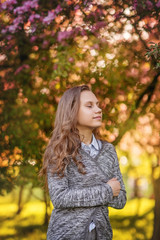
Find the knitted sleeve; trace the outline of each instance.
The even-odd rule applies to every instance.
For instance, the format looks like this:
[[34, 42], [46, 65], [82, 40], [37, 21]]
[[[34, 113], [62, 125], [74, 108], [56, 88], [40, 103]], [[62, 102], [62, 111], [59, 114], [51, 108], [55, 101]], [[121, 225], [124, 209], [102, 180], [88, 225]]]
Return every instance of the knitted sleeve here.
[[114, 167], [113, 171], [114, 173], [114, 177], [117, 177], [117, 180], [120, 182], [121, 188], [119, 195], [114, 197], [113, 198], [110, 202], [109, 200], [108, 206], [118, 209], [122, 209], [125, 205], [127, 200], [125, 186], [123, 180], [122, 175], [120, 171], [118, 159], [116, 151], [114, 146], [111, 144], [112, 148], [111, 146], [112, 157], [114, 158]]
[[87, 187], [71, 188], [68, 185], [68, 181], [66, 176], [62, 177], [64, 178], [60, 178], [55, 174], [53, 175], [52, 173], [48, 171], [47, 173], [48, 181], [49, 194], [54, 207], [55, 208], [64, 208], [83, 207], [87, 207], [103, 205], [107, 205], [111, 201], [113, 197], [113, 193], [111, 187], [107, 184], [96, 185], [91, 187]]

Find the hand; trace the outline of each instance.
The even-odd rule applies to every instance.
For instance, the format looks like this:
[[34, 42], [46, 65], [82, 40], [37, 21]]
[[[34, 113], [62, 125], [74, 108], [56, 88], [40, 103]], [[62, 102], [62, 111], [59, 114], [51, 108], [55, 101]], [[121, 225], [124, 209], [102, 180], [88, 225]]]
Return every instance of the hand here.
[[118, 196], [121, 188], [120, 183], [117, 179], [118, 178], [114, 178], [110, 179], [107, 183], [108, 184], [111, 186], [113, 192], [113, 196]]

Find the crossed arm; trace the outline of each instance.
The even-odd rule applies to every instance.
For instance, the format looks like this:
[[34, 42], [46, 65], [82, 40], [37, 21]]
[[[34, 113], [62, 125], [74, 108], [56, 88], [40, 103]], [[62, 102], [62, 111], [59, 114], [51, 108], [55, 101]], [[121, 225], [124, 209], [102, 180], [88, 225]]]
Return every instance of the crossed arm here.
[[50, 173], [48, 173], [48, 185], [50, 197], [53, 204], [54, 208], [59, 208], [88, 207], [102, 205], [107, 205], [113, 198], [113, 193], [111, 187], [107, 184], [104, 183], [100, 185], [96, 185], [91, 187], [75, 188], [71, 187], [71, 189], [68, 185], [68, 182], [67, 177], [64, 176], [62, 179], [55, 175], [54, 176]]
[[[56, 174], [53, 175], [52, 173], [48, 171], [47, 173], [48, 179], [48, 185], [50, 197], [53, 204], [54, 208], [65, 208], [84, 207], [101, 206], [99, 205], [110, 206], [116, 208], [123, 208], [126, 202], [126, 194], [124, 185], [120, 171], [116, 152], [115, 151], [113, 156], [115, 161], [114, 168], [115, 175], [117, 178], [117, 180], [110, 180], [109, 179], [108, 183], [103, 183], [99, 185], [88, 187], [79, 188], [69, 187], [67, 178], [65, 175], [63, 178], [59, 178]], [[121, 188], [119, 192], [118, 196], [115, 196], [114, 191], [115, 188], [116, 190], [116, 185], [115, 181], [119, 182]], [[117, 182], [117, 188], [119, 188], [119, 186]], [[111, 184], [111, 181], [115, 182]]]

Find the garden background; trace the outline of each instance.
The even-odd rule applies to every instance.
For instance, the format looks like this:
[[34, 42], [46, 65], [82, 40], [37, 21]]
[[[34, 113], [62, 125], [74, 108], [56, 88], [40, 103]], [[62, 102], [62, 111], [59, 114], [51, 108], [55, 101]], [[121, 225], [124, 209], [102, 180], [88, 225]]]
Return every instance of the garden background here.
[[159, 17], [160, 1], [156, 0], [129, 1], [115, 0], [56, 0], [52, 1], [36, 0], [2, 0], [0, 4], [0, 129], [0, 219], [1, 223], [0, 239], [14, 240], [36, 239], [41, 240], [46, 239], [46, 234], [49, 218], [53, 207], [48, 196], [43, 189], [43, 182], [38, 179], [38, 173], [42, 165], [43, 154], [54, 126], [54, 121], [57, 105], [64, 91], [69, 88], [81, 84], [88, 84], [99, 100], [103, 111], [103, 124], [100, 130], [102, 137], [115, 145], [127, 192], [128, 202], [123, 210], [110, 209], [110, 216], [114, 235], [113, 240], [145, 240], [149, 239], [160, 240], [160, 147], [159, 141], [160, 121], [160, 32]]

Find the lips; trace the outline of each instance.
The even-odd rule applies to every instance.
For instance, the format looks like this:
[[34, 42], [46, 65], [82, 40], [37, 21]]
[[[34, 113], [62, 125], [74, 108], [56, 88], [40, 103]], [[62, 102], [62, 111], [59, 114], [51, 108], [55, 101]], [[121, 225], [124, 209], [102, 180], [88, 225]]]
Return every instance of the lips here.
[[98, 117], [94, 117], [94, 119], [101, 119], [103, 117], [100, 116], [96, 116]]

